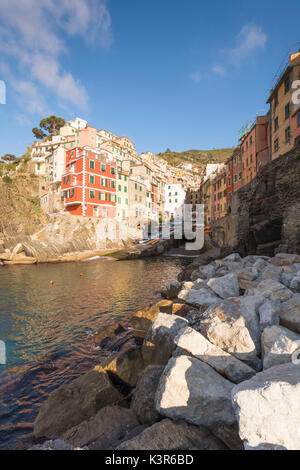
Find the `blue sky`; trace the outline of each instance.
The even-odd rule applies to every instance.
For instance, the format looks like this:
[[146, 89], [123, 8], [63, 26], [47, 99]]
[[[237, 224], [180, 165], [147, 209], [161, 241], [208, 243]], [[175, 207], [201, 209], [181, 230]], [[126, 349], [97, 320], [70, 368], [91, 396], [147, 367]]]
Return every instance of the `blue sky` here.
[[0, 79], [5, 81], [7, 88], [6, 105], [0, 104], [0, 155], [11, 153], [21, 155], [32, 142], [32, 127], [38, 126], [40, 119], [54, 113], [68, 120], [80, 115], [97, 128], [106, 128], [119, 135], [126, 135], [134, 140], [138, 151], [162, 152], [168, 147], [175, 151], [197, 148], [206, 149], [231, 146], [236, 143], [238, 130], [247, 120], [267, 111], [266, 101], [273, 77], [290, 47], [300, 41], [299, 30], [300, 2], [295, 0], [289, 2], [262, 0], [249, 2], [238, 0], [206, 2], [198, 0], [88, 0], [0, 0]]

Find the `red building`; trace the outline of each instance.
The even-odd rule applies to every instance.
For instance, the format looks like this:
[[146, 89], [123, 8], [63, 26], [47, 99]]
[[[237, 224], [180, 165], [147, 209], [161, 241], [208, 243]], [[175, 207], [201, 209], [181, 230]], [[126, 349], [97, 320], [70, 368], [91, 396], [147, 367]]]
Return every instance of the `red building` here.
[[271, 160], [270, 149], [270, 127], [269, 122], [270, 118], [269, 113], [264, 116], [257, 116], [256, 119], [256, 169], [258, 173], [263, 166], [267, 164]]
[[247, 133], [241, 138], [241, 144], [242, 166], [242, 186], [249, 183], [256, 175], [256, 121], [251, 127]]
[[231, 200], [233, 191], [233, 160], [234, 154], [227, 159], [227, 160], [225, 164], [226, 166], [226, 184], [227, 202], [227, 207]]
[[242, 175], [243, 170], [242, 157], [241, 151], [240, 147], [236, 147], [233, 154], [233, 167], [232, 171], [233, 175], [233, 192], [237, 191], [239, 189], [243, 186]]
[[66, 209], [70, 214], [75, 215], [101, 217], [116, 217], [116, 163], [111, 161], [106, 153], [95, 152], [77, 147], [66, 152], [66, 169], [62, 179], [62, 189], [64, 196], [64, 204]]

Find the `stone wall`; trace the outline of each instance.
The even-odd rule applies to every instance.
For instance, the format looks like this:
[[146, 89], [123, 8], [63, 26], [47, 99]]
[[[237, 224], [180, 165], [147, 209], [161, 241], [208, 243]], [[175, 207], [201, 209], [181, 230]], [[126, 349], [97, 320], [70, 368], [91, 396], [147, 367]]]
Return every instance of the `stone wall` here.
[[253, 181], [234, 193], [229, 209], [229, 214], [225, 217], [216, 221], [212, 227], [212, 239], [217, 245], [225, 250], [239, 251], [242, 255], [251, 254], [261, 254], [272, 255], [276, 252], [300, 253], [300, 146], [266, 165]]

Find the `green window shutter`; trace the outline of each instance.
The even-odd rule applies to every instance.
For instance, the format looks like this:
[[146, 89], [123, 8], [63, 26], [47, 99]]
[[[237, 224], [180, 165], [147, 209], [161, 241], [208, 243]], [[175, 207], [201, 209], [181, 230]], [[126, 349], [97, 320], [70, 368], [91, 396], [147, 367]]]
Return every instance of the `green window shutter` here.
[[101, 171], [105, 172], [106, 171], [106, 167], [105, 164], [101, 164]]
[[92, 174], [91, 176], [90, 174], [89, 179], [90, 184], [94, 184], [95, 182], [95, 178]]
[[115, 181], [111, 180], [111, 188], [115, 188]]
[[89, 193], [90, 195], [90, 199], [94, 199], [95, 195], [94, 191], [91, 190]]
[[95, 168], [95, 164], [93, 160], [90, 160], [89, 165], [90, 169], [94, 169]]
[[118, 191], [121, 191], [122, 189], [121, 185], [118, 185]]

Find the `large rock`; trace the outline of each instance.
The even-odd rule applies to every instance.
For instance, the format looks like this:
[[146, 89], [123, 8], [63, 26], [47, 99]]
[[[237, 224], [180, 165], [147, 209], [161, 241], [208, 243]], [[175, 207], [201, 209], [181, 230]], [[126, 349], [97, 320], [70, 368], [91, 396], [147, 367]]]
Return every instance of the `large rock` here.
[[135, 386], [137, 382], [139, 374], [140, 374], [144, 367], [141, 349], [134, 346], [126, 350], [119, 353], [115, 356], [104, 361], [102, 365], [104, 369], [108, 372], [111, 377], [116, 379], [131, 387]]
[[172, 306], [173, 302], [170, 300], [163, 300], [135, 313], [131, 319], [131, 323], [136, 337], [143, 338], [145, 337], [148, 330], [152, 324], [159, 312], [162, 312], [172, 314]]
[[261, 280], [272, 279], [278, 282], [280, 282], [282, 267], [280, 266], [270, 265], [269, 263], [263, 270], [261, 274]]
[[234, 297], [239, 296], [239, 287], [238, 278], [235, 273], [230, 273], [224, 276], [216, 278], [211, 278], [207, 283], [210, 288], [220, 297], [224, 299], [230, 297]]
[[260, 341], [261, 331], [258, 310], [265, 300], [264, 296], [256, 295], [251, 296], [243, 296], [227, 299], [235, 305], [237, 309], [236, 311], [245, 318], [247, 327], [250, 333], [251, 337], [255, 344], [258, 355], [260, 352]]
[[280, 302], [274, 302], [267, 299], [266, 299], [264, 303], [259, 306], [258, 309], [260, 325], [261, 330], [269, 326], [278, 325], [279, 323], [279, 316], [281, 308], [280, 306]]
[[239, 306], [235, 303], [227, 300], [217, 306], [209, 308], [204, 314], [199, 324], [199, 328], [201, 332], [209, 341], [247, 364], [256, 370], [261, 370], [261, 362], [257, 356], [258, 352], [255, 343], [247, 326], [245, 317], [240, 313]]
[[277, 449], [300, 450], [300, 423], [299, 419], [300, 413], [300, 367], [293, 364], [283, 364], [285, 365], [276, 366], [259, 373], [249, 380], [235, 386], [232, 392], [233, 403], [239, 424], [239, 433], [246, 449], [268, 450]]
[[281, 305], [280, 318], [280, 324], [286, 327], [291, 330], [296, 332], [300, 334], [300, 294], [295, 294], [292, 298], [285, 302]]
[[20, 243], [18, 243], [14, 248], [12, 253], [13, 257], [16, 255], [23, 253], [24, 253], [24, 248], [22, 244]]
[[38, 444], [28, 449], [31, 451], [64, 451], [75, 450], [73, 446], [67, 443], [61, 439], [56, 439], [54, 440], [50, 440], [46, 441], [41, 444]]
[[300, 293], [300, 276], [298, 273], [297, 276], [293, 277], [293, 278], [290, 283], [290, 290], [295, 293]]
[[38, 415], [34, 423], [34, 434], [36, 438], [43, 437], [51, 438], [60, 436], [63, 432], [96, 414], [102, 408], [117, 402], [122, 399], [122, 395], [112, 384], [107, 374], [102, 367], [96, 366], [95, 368], [68, 384], [64, 385], [53, 391], [42, 405]]
[[142, 354], [145, 365], [165, 365], [171, 356], [176, 346], [174, 342], [174, 339], [178, 333], [178, 331], [188, 325], [188, 321], [181, 317], [174, 315], [170, 315], [162, 313], [158, 313], [156, 319], [149, 330], [142, 346]]
[[189, 354], [206, 363], [209, 365], [219, 373], [232, 382], [239, 383], [252, 377], [256, 372], [251, 368], [233, 356], [211, 343], [201, 334], [190, 327], [187, 327], [179, 331], [179, 332], [175, 339], [175, 343], [181, 348], [188, 352]]
[[195, 280], [199, 278], [206, 279], [208, 279], [214, 276], [216, 268], [215, 267], [213, 264], [208, 264], [210, 265], [205, 265], [201, 266], [196, 270], [192, 272], [191, 276], [191, 280]]
[[204, 310], [211, 305], [219, 304], [221, 301], [220, 297], [216, 296], [210, 289], [204, 288], [199, 289], [183, 290], [179, 293], [178, 298], [182, 299], [187, 303], [194, 306], [200, 307]]
[[254, 268], [252, 267], [247, 269], [245, 268], [244, 268], [238, 271], [236, 271], [236, 275], [237, 275], [239, 282], [242, 278], [242, 280], [250, 281], [254, 281], [257, 277], [258, 275], [258, 271]]
[[271, 279], [267, 279], [262, 281], [261, 281], [255, 290], [256, 294], [261, 295], [269, 299], [274, 301], [278, 300], [283, 302], [288, 300], [294, 294], [281, 283]]
[[166, 285], [165, 289], [163, 290], [161, 294], [162, 296], [163, 297], [167, 299], [175, 299], [181, 289], [181, 283], [177, 281], [176, 281]]
[[262, 348], [263, 368], [267, 369], [274, 366], [286, 363], [290, 363], [292, 359], [291, 357], [294, 352], [300, 347], [300, 335], [297, 334], [284, 327], [280, 326], [274, 326], [266, 328], [263, 332], [261, 340], [262, 342]]
[[235, 448], [239, 447], [239, 442], [235, 433], [235, 419], [231, 402], [231, 392], [233, 384], [221, 376], [208, 365], [201, 361], [195, 358], [186, 356], [170, 359], [161, 377], [155, 397], [156, 408], [159, 413], [174, 420], [182, 419], [192, 424], [199, 426], [205, 426], [211, 429], [211, 431], [231, 448]]
[[165, 367], [161, 366], [153, 365], [154, 366], [149, 366], [142, 372], [140, 376], [132, 397], [131, 408], [136, 415], [138, 419], [141, 424], [152, 424], [158, 420], [160, 415], [155, 409], [154, 399], [158, 384], [162, 373]]
[[133, 439], [122, 443], [116, 450], [164, 450], [168, 451], [175, 450], [227, 450], [226, 446], [218, 439], [206, 428], [202, 426], [194, 426], [181, 421], [181, 422], [174, 422], [169, 419], [165, 419], [157, 423], [146, 429], [140, 434]]
[[102, 409], [94, 416], [65, 432], [62, 437], [66, 442], [75, 447], [81, 447], [88, 446], [94, 450], [106, 450], [113, 446], [114, 443], [125, 438], [128, 433], [138, 425], [137, 418], [131, 410], [117, 406], [110, 406]]

